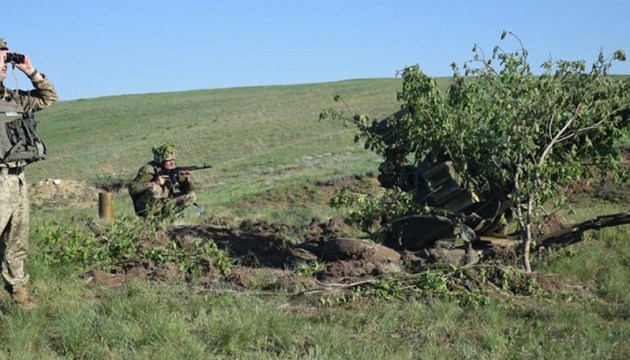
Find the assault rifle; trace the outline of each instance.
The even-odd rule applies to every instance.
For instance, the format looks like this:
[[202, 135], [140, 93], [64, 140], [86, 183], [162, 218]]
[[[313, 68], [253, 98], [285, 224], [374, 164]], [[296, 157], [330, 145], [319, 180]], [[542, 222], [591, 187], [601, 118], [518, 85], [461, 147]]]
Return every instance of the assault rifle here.
[[178, 173], [182, 171], [193, 171], [197, 170], [208, 169], [214, 167], [210, 164], [203, 163], [205, 164], [201, 165], [196, 165], [178, 166], [170, 171], [177, 173]]
[[168, 176], [171, 183], [174, 186], [178, 185], [178, 174], [183, 171], [193, 171], [207, 169], [212, 168], [212, 165], [204, 163], [203, 165], [192, 165], [178, 166], [172, 169], [164, 169], [158, 173], [158, 176]]

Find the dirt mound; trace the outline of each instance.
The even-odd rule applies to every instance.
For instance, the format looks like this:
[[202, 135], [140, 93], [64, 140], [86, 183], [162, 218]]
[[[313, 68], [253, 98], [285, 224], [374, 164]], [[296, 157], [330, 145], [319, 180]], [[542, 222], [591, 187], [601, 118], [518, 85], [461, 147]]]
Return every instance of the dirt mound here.
[[[225, 274], [209, 263], [203, 263], [202, 273], [192, 276], [184, 272], [175, 264], [138, 260], [129, 262], [106, 273], [96, 269], [84, 274], [87, 280], [112, 286], [129, 279], [153, 281], [194, 281], [194, 285], [206, 289], [215, 288], [217, 284], [238, 291], [244, 290], [281, 291], [292, 293], [310, 292], [328, 288], [348, 288], [354, 284], [369, 284], [389, 275], [407, 280], [410, 288], [416, 287], [422, 273], [430, 269], [462, 269], [472, 274], [479, 270], [479, 284], [483, 284], [488, 269], [495, 269], [497, 283], [506, 277], [503, 267], [519, 267], [521, 260], [513, 246], [497, 247], [483, 241], [469, 249], [446, 247], [413, 251], [401, 249], [395, 250], [372, 241], [353, 237], [348, 231], [348, 225], [340, 218], [313, 218], [305, 229], [259, 219], [238, 220], [225, 216], [207, 218], [198, 224], [174, 226], [164, 230], [153, 242], [136, 246], [190, 249], [211, 242], [226, 253], [232, 266], [230, 272]], [[375, 185], [373, 177], [343, 178], [319, 184], [321, 192], [314, 192], [312, 188], [304, 187], [304, 193], [292, 196], [320, 202], [341, 187], [368, 192]], [[41, 184], [41, 191], [34, 190], [32, 196], [40, 196], [50, 203], [57, 199], [80, 199], [82, 194], [88, 194], [91, 202], [98, 191], [73, 182], [59, 183], [48, 181]], [[564, 227], [564, 219], [550, 215], [533, 225], [535, 236], [543, 236]], [[284, 193], [270, 193], [251, 203], [257, 207], [279, 202], [288, 206], [296, 200]], [[541, 288], [552, 292], [562, 290], [565, 286], [557, 279], [538, 274], [535, 279]], [[462, 286], [461, 279], [449, 273], [445, 276], [453, 279], [453, 287]], [[526, 290], [528, 279], [518, 279]], [[475, 264], [486, 261], [478, 268]]]
[[[597, 182], [585, 179], [573, 182], [566, 188], [562, 190], [563, 194], [574, 204], [588, 204], [593, 197], [598, 198], [602, 200], [619, 204], [625, 204], [630, 203], [630, 181], [621, 182], [617, 182], [608, 174], [602, 180]], [[625, 167], [630, 166], [630, 151], [626, 150], [621, 152], [622, 160]], [[600, 174], [597, 172], [596, 179]]]
[[[270, 267], [281, 268], [290, 267], [304, 261], [320, 260], [325, 261], [346, 260], [350, 258], [360, 258], [375, 262], [396, 262], [400, 260], [400, 256], [392, 250], [379, 245], [371, 241], [347, 238], [341, 242], [345, 244], [357, 243], [353, 248], [351, 245], [331, 247], [331, 244], [337, 244], [344, 237], [339, 227], [340, 219], [312, 219], [303, 237], [296, 239], [291, 239], [288, 234], [293, 233], [295, 229], [285, 224], [270, 223], [264, 220], [245, 220], [234, 226], [234, 221], [226, 218], [210, 218], [198, 225], [173, 227], [169, 232], [169, 237], [180, 243], [187, 237], [212, 240], [221, 248], [227, 250], [231, 258], [235, 258], [240, 265], [254, 267]], [[338, 253], [338, 257], [332, 253]]]
[[[204, 267], [203, 273], [195, 282], [202, 286], [210, 286], [218, 280], [229, 284], [238, 289], [262, 288], [266, 290], [296, 292], [322, 288], [318, 281], [334, 282], [343, 279], [382, 275], [401, 271], [400, 255], [393, 250], [368, 240], [342, 237], [337, 227], [339, 219], [313, 219], [303, 237], [295, 239], [287, 236], [295, 230], [287, 225], [267, 222], [263, 220], [245, 220], [237, 224], [232, 218], [209, 218], [197, 225], [183, 225], [172, 227], [150, 241], [142, 241], [137, 244], [138, 250], [154, 247], [189, 249], [196, 245], [195, 240], [212, 241], [229, 256], [234, 265], [230, 273], [225, 276], [210, 264]], [[86, 280], [114, 286], [128, 279], [163, 281], [190, 278], [173, 264], [167, 263], [160, 264], [147, 260], [124, 261], [108, 273], [95, 268], [85, 274]], [[299, 266], [312, 267], [312, 271], [307, 275], [300, 274]]]
[[29, 192], [29, 198], [32, 205], [36, 207], [48, 207], [65, 206], [88, 207], [93, 206], [97, 199], [98, 190], [85, 185], [83, 183], [71, 180], [57, 179], [46, 179], [30, 185]]
[[[423, 286], [421, 282], [428, 270], [447, 271], [441, 276], [450, 290], [476, 291], [480, 289], [490, 296], [528, 295], [533, 286], [548, 294], [577, 289], [553, 276], [539, 273], [528, 275], [516, 270], [520, 265], [520, 257], [513, 247], [496, 247], [490, 257], [469, 249], [453, 248], [434, 248], [415, 251], [404, 250], [400, 252], [369, 240], [349, 237], [337, 228], [337, 219], [313, 219], [302, 236], [290, 237], [295, 232], [290, 226], [257, 219], [238, 222], [228, 217], [213, 217], [195, 225], [181, 225], [162, 230], [151, 241], [141, 242], [136, 246], [161, 252], [156, 248], [193, 250], [211, 241], [227, 254], [232, 265], [230, 270], [225, 273], [205, 259], [201, 267], [201, 273], [193, 276], [180, 268], [176, 263], [136, 258], [132, 262], [122, 258], [121, 263], [108, 269], [92, 269], [84, 274], [84, 280], [115, 288], [128, 280], [168, 282], [173, 281], [186, 281], [204, 291], [233, 291], [271, 293], [285, 293], [292, 296], [350, 291], [357, 285], [365, 291], [370, 287], [389, 286], [379, 281], [392, 277], [400, 283], [401, 288], [417, 289]], [[474, 262], [468, 261], [472, 251], [480, 257]], [[555, 227], [554, 221], [545, 224]], [[504, 284], [511, 285], [503, 289]]]
[[532, 234], [534, 238], [538, 238], [555, 232], [560, 230], [568, 226], [569, 222], [558, 214], [552, 214], [545, 216], [538, 219], [532, 224]]

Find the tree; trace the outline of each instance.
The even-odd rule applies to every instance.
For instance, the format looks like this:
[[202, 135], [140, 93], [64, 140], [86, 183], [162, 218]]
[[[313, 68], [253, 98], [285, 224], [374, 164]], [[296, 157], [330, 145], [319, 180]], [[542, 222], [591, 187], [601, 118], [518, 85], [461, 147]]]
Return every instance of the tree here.
[[[398, 135], [398, 157], [417, 164], [423, 161], [435, 162], [446, 159], [453, 161], [467, 180], [485, 189], [502, 189], [511, 203], [511, 210], [523, 247], [523, 263], [526, 271], [530, 272], [529, 252], [532, 241], [532, 225], [537, 216], [566, 204], [561, 189], [573, 182], [585, 179], [591, 180], [607, 176], [617, 180], [627, 175], [619, 149], [615, 145], [629, 127], [630, 101], [630, 80], [609, 75], [609, 70], [615, 61], [625, 61], [624, 51], [616, 51], [606, 58], [601, 51], [588, 72], [584, 61], [547, 61], [541, 65], [542, 73], [538, 75], [533, 73], [528, 62], [528, 52], [515, 34], [504, 31], [500, 39], [514, 38], [521, 47], [509, 53], [496, 45], [489, 59], [477, 45], [473, 49], [473, 59], [465, 63], [462, 70], [454, 63], [452, 82], [446, 93], [441, 93], [434, 80], [422, 72], [417, 65], [402, 70], [402, 89], [396, 94], [401, 106], [411, 109], [405, 116], [391, 119], [388, 124]], [[364, 141], [366, 146], [384, 157], [391, 146], [370, 131], [371, 120], [365, 115], [356, 115], [351, 121], [358, 126], [357, 141]], [[334, 112], [322, 112], [322, 117], [330, 117]]]

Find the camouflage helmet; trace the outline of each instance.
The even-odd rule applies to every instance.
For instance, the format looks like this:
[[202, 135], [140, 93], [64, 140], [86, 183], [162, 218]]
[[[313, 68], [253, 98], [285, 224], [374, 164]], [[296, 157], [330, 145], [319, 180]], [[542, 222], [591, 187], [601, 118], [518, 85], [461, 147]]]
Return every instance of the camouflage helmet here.
[[0, 50], [8, 50], [8, 44], [6, 42], [3, 38], [0, 38]]
[[154, 161], [158, 163], [163, 163], [164, 161], [173, 160], [175, 159], [175, 145], [171, 143], [166, 143], [152, 148], [152, 152], [154, 157]]

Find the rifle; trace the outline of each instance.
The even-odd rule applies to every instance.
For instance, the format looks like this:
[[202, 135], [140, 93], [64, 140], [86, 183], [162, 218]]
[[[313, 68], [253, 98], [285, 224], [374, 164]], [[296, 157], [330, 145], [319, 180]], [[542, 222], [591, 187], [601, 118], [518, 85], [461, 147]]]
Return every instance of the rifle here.
[[193, 171], [197, 170], [208, 169], [214, 167], [210, 164], [203, 163], [205, 164], [201, 165], [194, 165], [178, 166], [175, 168], [170, 171], [172, 171], [176, 173], [178, 173], [182, 171]]
[[193, 171], [207, 169], [214, 167], [210, 164], [205, 163], [202, 165], [192, 165], [178, 166], [172, 169], [164, 169], [157, 175], [162, 176], [168, 176], [170, 181], [173, 186], [177, 186], [178, 184], [177, 177], [180, 172], [185, 171]]

